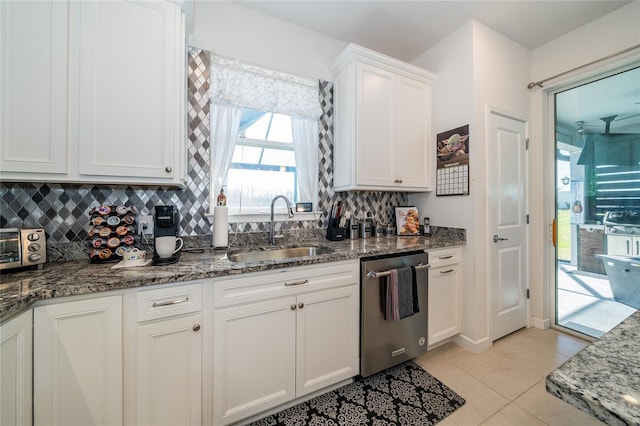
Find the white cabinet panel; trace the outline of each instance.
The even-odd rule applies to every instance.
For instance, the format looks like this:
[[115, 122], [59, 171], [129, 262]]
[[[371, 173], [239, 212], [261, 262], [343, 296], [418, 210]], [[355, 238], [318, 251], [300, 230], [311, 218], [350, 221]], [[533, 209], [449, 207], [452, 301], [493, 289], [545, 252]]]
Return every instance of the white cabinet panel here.
[[436, 147], [431, 142], [431, 86], [432, 74], [419, 68], [352, 44], [341, 55], [334, 66], [335, 126], [334, 155], [334, 189], [341, 191], [352, 190], [407, 191], [418, 192], [432, 190], [432, 154]]
[[428, 251], [431, 267], [429, 271], [428, 328], [428, 345], [430, 346], [460, 333], [461, 329], [461, 283], [461, 275], [459, 261], [460, 255], [458, 249]]
[[180, 157], [175, 148], [181, 137], [180, 115], [182, 99], [179, 87], [187, 83], [181, 80], [181, 63], [185, 58], [178, 55], [185, 37], [181, 29], [181, 11], [178, 5], [168, 2], [111, 1], [107, 2], [79, 2], [77, 101], [76, 139], [79, 149], [79, 174], [88, 175], [173, 178], [181, 171]]
[[258, 413], [286, 402], [295, 397], [295, 373], [296, 297], [290, 297], [244, 305], [216, 311], [214, 313], [214, 424], [227, 424]]
[[178, 317], [137, 326], [136, 399], [137, 425], [191, 425], [201, 425], [202, 339], [201, 324], [202, 320], [201, 313], [184, 317]]
[[186, 49], [183, 14], [178, 3], [171, 1], [134, 1], [130, 0], [90, 1], [74, 1], [0, 2], [1, 44], [0, 61], [0, 139], [0, 179], [10, 181], [70, 182], [184, 185], [186, 169]]
[[359, 293], [358, 261], [352, 261], [326, 265], [314, 265], [223, 279], [214, 286], [213, 312], [213, 408], [214, 424], [219, 425], [237, 422], [357, 375], [359, 371]]
[[357, 286], [327, 290], [299, 296], [297, 300], [297, 341], [296, 396], [301, 396], [321, 389], [329, 385], [358, 375], [359, 347], [359, 294]]
[[67, 173], [67, 143], [68, 139], [67, 114], [68, 12], [69, 6], [67, 1], [44, 1], [36, 2], [4, 1], [0, 4], [0, 149], [0, 172], [34, 172], [46, 174]]
[[7, 426], [32, 425], [32, 342], [33, 318], [32, 311], [30, 310], [0, 326], [0, 425]]
[[41, 306], [34, 309], [34, 425], [117, 425], [123, 423], [123, 404], [122, 363], [123, 357], [122, 298], [118, 295]]

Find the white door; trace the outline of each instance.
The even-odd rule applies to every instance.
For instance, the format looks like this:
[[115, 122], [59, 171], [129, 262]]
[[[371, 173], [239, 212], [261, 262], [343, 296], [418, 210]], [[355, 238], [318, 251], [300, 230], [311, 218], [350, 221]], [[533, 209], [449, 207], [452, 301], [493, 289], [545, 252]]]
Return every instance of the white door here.
[[122, 299], [120, 295], [41, 306], [34, 309], [33, 386], [34, 425], [60, 426], [83, 425], [123, 425], [123, 346]]
[[394, 92], [394, 75], [384, 70], [364, 64], [358, 64], [356, 81], [358, 82], [357, 93], [357, 150], [356, 169], [358, 185], [381, 186], [393, 185], [394, 177], [394, 166], [393, 162], [394, 124], [393, 118], [395, 113]]
[[495, 340], [527, 325], [527, 302], [526, 297], [527, 257], [526, 198], [527, 157], [526, 152], [527, 126], [526, 122], [491, 111], [489, 123], [489, 149], [493, 154], [493, 160], [489, 167], [489, 183], [488, 187], [489, 207], [489, 275], [491, 302], [491, 339]]
[[32, 340], [33, 320], [32, 311], [28, 310], [15, 318], [0, 326], [0, 425], [32, 425]]
[[213, 342], [214, 358], [213, 374], [214, 378], [214, 425], [229, 424], [287, 402], [295, 398], [295, 338], [297, 301], [295, 297], [285, 297], [268, 301], [241, 305], [226, 309], [221, 309], [214, 312], [214, 338]]
[[180, 71], [183, 60], [181, 55], [184, 38], [180, 30], [181, 14], [180, 7], [170, 2], [99, 1], [75, 3], [81, 18], [78, 22], [78, 46], [72, 47], [78, 51], [77, 78], [77, 117], [75, 135], [79, 153], [79, 174], [87, 175], [172, 178], [179, 175], [179, 154], [175, 147], [181, 146], [180, 109], [183, 101], [180, 91]]
[[194, 315], [169, 319], [142, 325], [137, 328], [137, 387], [137, 425], [201, 425], [202, 352], [201, 313]]
[[359, 373], [359, 308], [358, 285], [311, 293], [297, 298], [297, 369], [296, 398], [316, 391], [336, 382], [350, 378]]

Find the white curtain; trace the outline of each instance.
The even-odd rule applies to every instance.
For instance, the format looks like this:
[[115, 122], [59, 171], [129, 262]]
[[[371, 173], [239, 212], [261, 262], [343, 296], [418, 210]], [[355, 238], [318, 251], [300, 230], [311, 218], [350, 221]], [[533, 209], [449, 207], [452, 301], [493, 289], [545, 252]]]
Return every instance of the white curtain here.
[[318, 120], [323, 111], [319, 102], [318, 81], [302, 78], [297, 76], [242, 63], [237, 60], [212, 55], [209, 98], [212, 102], [211, 118], [212, 140], [212, 197], [216, 196], [225, 181], [233, 154], [236, 139], [239, 128], [242, 108], [249, 108], [261, 111], [292, 115], [292, 125], [300, 201], [312, 201], [317, 207], [318, 187]]
[[[211, 165], [212, 169], [211, 178], [211, 200], [215, 199], [226, 179], [233, 154], [242, 116], [242, 108], [234, 105], [215, 102], [211, 106], [210, 116], [211, 130]], [[211, 203], [211, 212], [215, 203]]]
[[314, 119], [295, 117], [292, 120], [292, 132], [297, 174], [298, 175], [299, 199], [304, 202], [311, 201], [316, 208], [318, 200], [318, 166], [319, 160], [318, 121]]
[[318, 119], [322, 112], [318, 96], [318, 82], [293, 75], [263, 68], [243, 63], [237, 60], [217, 56], [213, 56], [211, 60], [211, 72], [209, 97], [214, 101], [219, 101], [257, 110]]

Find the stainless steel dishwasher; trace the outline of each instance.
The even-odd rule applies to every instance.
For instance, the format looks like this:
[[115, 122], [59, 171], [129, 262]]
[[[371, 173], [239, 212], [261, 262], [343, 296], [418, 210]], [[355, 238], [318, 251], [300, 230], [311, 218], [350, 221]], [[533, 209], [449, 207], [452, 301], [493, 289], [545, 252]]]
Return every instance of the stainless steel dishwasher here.
[[[427, 318], [428, 296], [428, 254], [422, 251], [396, 255], [367, 258], [361, 259], [361, 331], [360, 354], [360, 373], [363, 378], [413, 358], [425, 352], [427, 347], [428, 322]], [[419, 307], [419, 312], [395, 322], [386, 321], [384, 315], [384, 308], [385, 281], [390, 269], [405, 267], [415, 265]]]

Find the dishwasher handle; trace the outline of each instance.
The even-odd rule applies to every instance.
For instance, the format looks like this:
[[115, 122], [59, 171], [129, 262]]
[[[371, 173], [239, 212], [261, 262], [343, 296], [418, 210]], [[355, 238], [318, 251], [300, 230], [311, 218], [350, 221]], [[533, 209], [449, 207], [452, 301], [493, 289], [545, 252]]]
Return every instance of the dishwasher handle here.
[[[387, 271], [377, 272], [373, 271], [369, 271], [367, 274], [368, 277], [373, 278], [379, 278], [381, 277], [390, 275], [391, 273], [388, 269]], [[418, 270], [430, 268], [430, 264], [425, 264], [421, 263], [415, 266], [414, 266], [416, 270]]]

